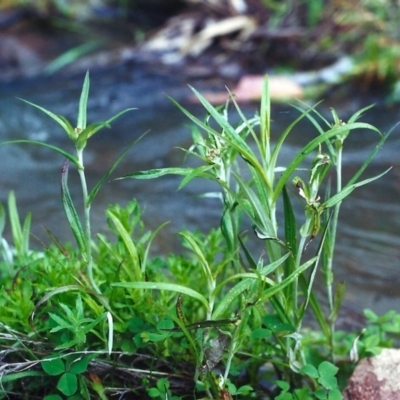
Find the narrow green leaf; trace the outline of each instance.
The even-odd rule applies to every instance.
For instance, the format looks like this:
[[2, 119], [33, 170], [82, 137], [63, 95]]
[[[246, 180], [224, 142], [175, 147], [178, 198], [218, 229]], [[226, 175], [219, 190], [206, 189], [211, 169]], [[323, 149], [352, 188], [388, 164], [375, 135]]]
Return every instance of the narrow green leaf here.
[[76, 241], [79, 249], [83, 256], [86, 254], [86, 248], [91, 244], [86, 242], [85, 235], [79, 218], [70, 195], [68, 187], [68, 160], [65, 160], [62, 169], [61, 179], [62, 201], [63, 207], [69, 224]]
[[261, 275], [259, 271], [253, 272], [246, 272], [235, 274], [229, 277], [217, 286], [213, 292], [214, 296], [218, 294], [220, 290], [225, 289], [228, 283], [237, 280], [242, 280], [236, 285], [238, 286], [237, 290], [240, 291], [243, 289], [243, 282], [247, 281], [246, 285], [249, 284], [249, 285], [253, 284], [254, 280], [259, 280], [267, 283], [273, 285], [274, 281], [263, 274]]
[[[325, 131], [324, 130], [321, 126], [319, 122], [315, 119], [311, 113], [306, 113], [306, 117], [313, 125], [320, 135], [323, 135]], [[335, 164], [336, 162], [336, 152], [330, 140], [327, 140], [324, 142], [328, 149], [331, 157]], [[318, 116], [324, 123], [328, 129], [331, 128], [331, 125], [326, 118], [324, 118], [314, 107], [312, 111], [312, 112]], [[304, 111], [304, 109], [297, 106], [295, 105], [291, 105], [301, 113], [305, 112]], [[307, 108], [308, 110], [308, 105], [300, 101], [300, 103], [303, 103]]]
[[18, 99], [38, 109], [49, 116], [51, 118], [57, 122], [65, 131], [71, 140], [75, 140], [76, 135], [74, 129], [70, 123], [65, 118], [65, 117], [57, 115], [51, 112], [44, 108], [26, 100], [20, 98]]
[[269, 89], [269, 79], [268, 75], [265, 75], [263, 86], [261, 101], [260, 114], [260, 123], [262, 150], [261, 154], [263, 155], [266, 160], [270, 160], [270, 129], [271, 107]]
[[241, 137], [222, 114], [214, 107], [195, 89], [192, 86], [191, 89], [203, 105], [204, 107], [224, 131], [224, 132], [230, 139], [234, 144], [238, 151], [243, 150], [244, 153], [251, 155], [252, 153], [251, 149], [245, 141]]
[[337, 284], [335, 291], [333, 306], [333, 308], [329, 317], [330, 322], [335, 322], [338, 316], [343, 300], [345, 296], [345, 291], [346, 287], [344, 281], [342, 281]]
[[110, 126], [111, 122], [118, 118], [122, 115], [130, 111], [135, 110], [135, 108], [128, 108], [118, 113], [114, 116], [106, 121], [91, 124], [84, 129], [84, 130], [80, 132], [78, 137], [76, 141], [76, 147], [79, 149], [83, 149], [86, 145], [87, 140], [99, 131], [105, 127], [110, 128]]
[[49, 144], [31, 140], [12, 140], [14, 141], [10, 141], [0, 142], [0, 145], [13, 144], [32, 144], [42, 146], [53, 150], [57, 152], [66, 158], [74, 164], [79, 168], [82, 168], [80, 164], [78, 159], [71, 154], [57, 147], [53, 146]]
[[306, 298], [301, 307], [298, 314], [298, 320], [302, 322], [307, 307], [309, 303], [316, 319], [320, 326], [326, 338], [329, 338], [331, 333], [330, 327], [328, 325], [323, 311], [320, 302], [317, 298], [314, 291], [312, 290], [315, 277], [319, 261], [321, 257], [324, 248], [324, 244], [328, 234], [330, 221], [332, 217], [333, 212], [331, 212], [325, 224], [324, 231], [317, 250], [315, 258], [315, 264], [308, 279], [305, 275], [300, 275], [299, 280], [302, 289], [305, 294], [306, 292]]
[[29, 246], [31, 231], [31, 227], [32, 213], [30, 212], [26, 215], [22, 229], [22, 250], [23, 254], [27, 255], [29, 252]]
[[89, 91], [90, 83], [89, 72], [87, 71], [85, 75], [84, 81], [80, 98], [79, 102], [79, 106], [77, 124], [77, 128], [80, 132], [86, 128], [87, 120], [87, 107]]
[[187, 232], [181, 232], [180, 235], [184, 237], [187, 241], [198, 259], [202, 268], [204, 274], [209, 286], [214, 284], [214, 279], [209, 265], [203, 253], [198, 245], [191, 235]]
[[[296, 268], [296, 263], [298, 250], [297, 233], [297, 229], [296, 220], [295, 216], [287, 190], [285, 185], [282, 192], [284, 215], [284, 223], [285, 237], [286, 245], [292, 254], [287, 260], [285, 264], [285, 276], [289, 276]], [[288, 301], [288, 307], [293, 308], [296, 301], [294, 293], [295, 293], [295, 289], [296, 283], [293, 283], [293, 285], [290, 285], [285, 288], [285, 296]]]
[[356, 120], [360, 118], [364, 112], [370, 109], [376, 105], [372, 104], [370, 105], [365, 107], [359, 110], [352, 115], [347, 122], [347, 123], [351, 123], [356, 122]]
[[[212, 136], [220, 138], [221, 140], [229, 145], [238, 152], [245, 161], [259, 171], [263, 170], [252, 150], [236, 131], [216, 109], [198, 92], [192, 88], [193, 91], [205, 107], [224, 131], [223, 135], [219, 133], [208, 125], [204, 123], [189, 112], [171, 97], [170, 99], [186, 116]], [[265, 182], [268, 187], [271, 187], [270, 182]]]
[[23, 378], [32, 377], [42, 377], [43, 373], [36, 371], [24, 371], [22, 372], [13, 373], [7, 374], [2, 374], [0, 377], [0, 385], [10, 382], [23, 379]]
[[155, 169], [140, 171], [117, 178], [114, 180], [119, 180], [127, 178], [144, 179], [152, 179], [161, 177], [169, 174], [176, 175], [186, 175], [194, 170], [193, 168], [162, 168], [160, 169]]
[[131, 259], [135, 278], [135, 280], [140, 281], [143, 279], [141, 273], [140, 260], [137, 248], [132, 239], [130, 235], [116, 215], [114, 215], [110, 209], [106, 213], [107, 217], [112, 221], [116, 228], [127, 249]]
[[239, 319], [237, 318], [233, 318], [229, 319], [211, 320], [199, 321], [186, 325], [186, 328], [189, 330], [204, 328], [215, 327], [219, 328], [225, 325], [234, 325], [238, 323]]
[[338, 127], [333, 128], [324, 133], [324, 134], [317, 137], [312, 140], [296, 155], [292, 161], [287, 167], [281, 176], [275, 187], [273, 199], [274, 203], [276, 202], [284, 186], [288, 181], [293, 173], [300, 165], [310, 153], [322, 143], [331, 138], [345, 132], [349, 130], [358, 129], [368, 129], [380, 133], [380, 131], [375, 127], [366, 123], [356, 122], [354, 123], [348, 124]]
[[257, 268], [257, 264], [248, 248], [247, 247], [244, 242], [240, 235], [239, 234], [238, 238], [240, 245], [243, 251], [248, 264], [251, 269], [255, 269]]
[[166, 221], [166, 222], [159, 226], [150, 236], [146, 245], [143, 257], [142, 264], [142, 274], [144, 275], [146, 271], [146, 267], [148, 264], [147, 259], [148, 261], [148, 257], [151, 247], [151, 246], [154, 240], [161, 229], [168, 224], [169, 224], [169, 221]]
[[355, 189], [358, 187], [365, 185], [373, 181], [378, 179], [384, 175], [393, 168], [391, 167], [385, 171], [378, 175], [350, 185], [346, 185], [340, 192], [333, 196], [320, 206], [326, 208], [332, 207], [341, 201], [346, 197]]
[[291, 275], [287, 277], [278, 284], [276, 284], [265, 290], [264, 291], [262, 295], [262, 300], [264, 301], [272, 296], [273, 296], [282, 290], [296, 279], [307, 269], [317, 261], [317, 257], [313, 257], [313, 258], [304, 263], [295, 270]]
[[220, 221], [220, 228], [225, 240], [228, 251], [232, 253], [237, 252], [237, 237], [239, 236], [238, 231], [238, 226], [237, 219], [235, 214], [235, 210], [233, 210], [229, 207], [225, 205]]
[[279, 154], [281, 153], [281, 150], [285, 140], [294, 127], [296, 125], [306, 116], [313, 111], [315, 107], [317, 107], [319, 103], [318, 103], [311, 107], [305, 111], [303, 111], [301, 115], [292, 122], [289, 125], [283, 132], [280, 136], [276, 144], [275, 145], [271, 155], [271, 157], [269, 165], [270, 173], [273, 173], [275, 170]]
[[49, 312], [48, 314], [53, 321], [57, 323], [57, 326], [56, 326], [49, 331], [52, 333], [57, 332], [61, 330], [66, 329], [72, 330], [74, 327], [71, 323], [59, 316], [53, 313], [51, 313]]
[[[266, 198], [259, 193], [255, 193], [248, 183], [235, 173], [234, 174], [235, 178], [242, 192], [241, 195], [233, 194], [236, 200], [244, 210], [250, 218], [253, 225], [254, 225], [265, 235], [272, 238], [277, 238], [274, 225], [271, 220], [270, 215], [270, 207], [267, 201], [262, 201]], [[246, 202], [243, 201], [247, 196]]]
[[114, 287], [121, 287], [129, 289], [157, 290], [164, 290], [176, 292], [184, 294], [196, 299], [202, 303], [206, 308], [209, 312], [209, 305], [207, 299], [200, 293], [188, 287], [176, 284], [161, 282], [122, 282], [118, 283], [112, 283], [111, 286]]
[[111, 312], [107, 311], [106, 313], [108, 325], [108, 338], [107, 345], [108, 355], [111, 355], [113, 347], [114, 335], [114, 325], [113, 318]]
[[289, 246], [289, 247], [292, 252], [295, 259], [297, 255], [297, 228], [295, 215], [291, 203], [290, 198], [287, 191], [286, 187], [284, 185], [282, 194], [283, 194], [284, 217], [285, 229], [285, 236], [286, 242]]
[[382, 147], [393, 131], [400, 123], [400, 121], [394, 125], [385, 135], [383, 135], [378, 143], [372, 150], [366, 159], [363, 164], [353, 177], [350, 179], [347, 185], [350, 185], [356, 182], [357, 180], [361, 175], [370, 163], [373, 158], [374, 158], [376, 154]]
[[[222, 316], [236, 298], [237, 299], [245, 290], [249, 289], [256, 279], [259, 279], [267, 275], [277, 268], [282, 265], [285, 260], [291, 255], [288, 253], [276, 261], [264, 267], [256, 274], [246, 275], [247, 277], [232, 287], [229, 291], [219, 303], [213, 312], [212, 319], [218, 319]], [[224, 288], [227, 282], [228, 281], [224, 281], [215, 288], [214, 294], [218, 292], [223, 286]]]
[[[212, 165], [204, 165], [206, 166], [201, 166], [195, 169], [194, 169], [185, 176], [182, 180], [178, 188], [179, 190], [186, 186], [189, 182], [195, 178], [203, 178], [208, 179], [215, 180], [215, 175], [211, 172], [206, 172], [213, 169], [215, 167]], [[223, 185], [223, 183], [221, 180], [220, 184]]]
[[8, 205], [9, 217], [11, 228], [14, 246], [16, 247], [17, 251], [21, 253], [23, 251], [22, 246], [22, 229], [18, 212], [15, 195], [13, 191], [10, 191], [8, 198]]

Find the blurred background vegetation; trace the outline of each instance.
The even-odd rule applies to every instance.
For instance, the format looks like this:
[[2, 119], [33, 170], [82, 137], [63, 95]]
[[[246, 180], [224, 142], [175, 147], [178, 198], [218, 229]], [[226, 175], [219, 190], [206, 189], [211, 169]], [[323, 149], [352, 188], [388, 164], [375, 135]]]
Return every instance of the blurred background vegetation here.
[[[83, 55], [96, 51], [124, 46], [128, 46], [132, 49], [150, 39], [173, 20], [179, 20], [181, 24], [189, 18], [195, 18], [195, 24], [191, 34], [195, 35], [214, 24], [216, 29], [206, 49], [190, 57], [199, 59], [209, 51], [212, 59], [224, 53], [230, 56], [224, 59], [228, 62], [234, 57], [242, 59], [242, 73], [262, 73], [268, 70], [300, 71], [315, 70], [330, 64], [344, 55], [351, 56], [355, 64], [350, 77], [366, 90], [377, 89], [391, 90], [392, 96], [400, 98], [400, 1], [394, 0], [144, 0], [0, 0], [0, 67], [10, 64], [14, 61], [7, 60], [4, 36], [39, 29], [50, 38], [59, 37], [58, 42], [52, 48], [49, 42], [46, 50], [39, 46], [38, 52], [45, 53], [44, 58], [57, 62], [47, 67], [47, 71], [53, 71], [72, 63]], [[224, 20], [233, 23], [236, 16], [246, 16], [248, 24], [236, 29], [220, 25]], [[33, 46], [37, 45], [31, 37], [30, 43], [26, 38], [24, 43]], [[62, 38], [74, 36], [76, 41]], [[178, 28], [176, 35], [182, 35]]]

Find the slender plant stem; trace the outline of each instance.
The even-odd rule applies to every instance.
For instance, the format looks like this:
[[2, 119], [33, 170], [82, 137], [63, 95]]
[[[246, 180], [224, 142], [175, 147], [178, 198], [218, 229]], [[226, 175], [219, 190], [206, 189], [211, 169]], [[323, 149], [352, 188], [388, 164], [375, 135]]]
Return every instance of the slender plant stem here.
[[[325, 279], [327, 291], [330, 312], [332, 312], [334, 307], [333, 296], [333, 257], [336, 239], [338, 221], [341, 203], [341, 201], [335, 205], [330, 238], [330, 246], [325, 273]], [[341, 142], [337, 149], [336, 160], [336, 166], [337, 184], [336, 193], [340, 193], [342, 189], [342, 150], [343, 142]], [[334, 357], [335, 352], [334, 349], [334, 340], [335, 322], [336, 321], [332, 320], [330, 326], [330, 342], [331, 354], [332, 362], [335, 362]]]
[[[335, 205], [335, 206], [332, 224], [331, 233], [331, 242], [330, 251], [327, 262], [326, 271], [326, 282], [330, 311], [333, 311], [333, 306], [332, 275], [333, 255], [336, 241], [337, 227], [340, 209], [341, 201]], [[342, 189], [342, 142], [337, 152], [336, 165], [337, 184], [336, 193], [339, 193]]]
[[97, 293], [102, 294], [96, 283], [93, 276], [93, 262], [91, 244], [91, 235], [90, 212], [91, 205], [88, 201], [88, 193], [83, 161], [83, 149], [77, 149], [77, 155], [81, 168], [78, 168], [79, 177], [80, 177], [83, 198], [84, 208], [84, 224], [86, 243], [86, 252], [87, 272], [89, 281], [92, 287]]

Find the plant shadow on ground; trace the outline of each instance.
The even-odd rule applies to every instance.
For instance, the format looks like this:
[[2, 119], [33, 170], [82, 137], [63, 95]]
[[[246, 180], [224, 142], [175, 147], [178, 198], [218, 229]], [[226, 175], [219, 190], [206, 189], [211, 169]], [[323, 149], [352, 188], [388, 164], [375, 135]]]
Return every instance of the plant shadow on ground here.
[[[76, 155], [46, 143], [18, 140], [1, 144], [28, 144], [48, 147], [65, 157], [61, 174], [62, 204], [77, 246], [61, 243], [49, 232], [52, 244], [41, 251], [30, 250], [30, 214], [21, 221], [14, 194], [10, 193], [7, 207], [0, 206], [0, 233], [3, 234], [8, 216], [12, 240], [1, 239], [0, 300], [1, 398], [87, 399], [134, 398], [178, 399], [182, 398], [229, 399], [234, 397], [274, 399], [340, 399], [342, 390], [357, 358], [378, 353], [381, 348], [394, 346], [400, 330], [400, 315], [392, 311], [381, 317], [367, 310], [367, 326], [362, 332], [345, 332], [334, 329], [346, 286], [334, 280], [333, 258], [340, 204], [357, 187], [370, 183], [385, 173], [360, 180], [362, 174], [391, 132], [384, 135], [372, 125], [357, 121], [367, 108], [355, 113], [345, 124], [333, 110], [331, 123], [313, 107], [294, 106], [300, 114], [276, 139], [271, 132], [268, 81], [266, 77], [259, 115], [246, 119], [232, 96], [230, 102], [243, 121], [236, 126], [229, 124], [228, 106], [213, 108], [198, 91], [192, 89], [208, 113], [202, 121], [177, 104], [193, 123], [193, 145], [185, 151], [199, 162], [193, 167], [179, 167], [135, 172], [118, 179], [154, 179], [170, 173], [183, 176], [180, 188], [196, 178], [213, 180], [220, 186], [220, 191], [205, 194], [221, 200], [222, 212], [219, 227], [206, 234], [184, 231], [179, 233], [187, 251], [162, 257], [150, 257], [151, 244], [160, 228], [150, 233], [143, 224], [139, 207], [134, 199], [125, 207], [110, 205], [105, 212], [110, 235], [92, 234], [90, 207], [102, 185], [107, 181], [129, 149], [124, 152], [90, 191], [87, 187], [83, 153], [90, 138], [129, 109], [105, 121], [88, 125], [86, 112], [89, 89], [88, 73], [83, 84], [76, 127], [63, 117], [32, 104], [60, 124], [75, 145]], [[341, 180], [342, 154], [348, 135], [359, 128], [376, 131], [377, 143], [364, 163], [347, 183]], [[301, 119], [309, 119], [317, 135], [305, 145], [288, 165], [279, 166], [279, 155], [286, 138]], [[68, 189], [69, 164], [75, 165], [82, 185], [83, 218], [79, 216]], [[328, 310], [323, 308], [313, 286], [317, 272], [323, 275]], [[246, 244], [251, 235], [264, 242], [264, 250], [256, 255]], [[304, 212], [300, 219], [291, 207], [294, 199], [302, 202]], [[313, 240], [317, 245], [312, 254], [304, 251]], [[325, 183], [335, 176], [335, 186]]]

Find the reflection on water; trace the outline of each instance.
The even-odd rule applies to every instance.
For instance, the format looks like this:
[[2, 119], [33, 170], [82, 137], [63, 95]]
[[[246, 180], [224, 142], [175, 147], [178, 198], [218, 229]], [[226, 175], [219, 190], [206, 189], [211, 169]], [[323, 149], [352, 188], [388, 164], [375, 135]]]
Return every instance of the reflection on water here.
[[[190, 132], [186, 125], [188, 121], [170, 102], [163, 93], [179, 98], [187, 90], [184, 82], [171, 78], [122, 69], [111, 73], [92, 75], [89, 121], [106, 119], [126, 107], [139, 107], [115, 122], [110, 130], [105, 130], [93, 138], [86, 151], [86, 168], [93, 186], [124, 148], [146, 131], [151, 130], [132, 150], [118, 170], [116, 176], [147, 168], [182, 165], [183, 153], [175, 147], [187, 147], [190, 143]], [[357, 189], [343, 205], [335, 265], [337, 278], [347, 281], [347, 298], [362, 307], [371, 307], [378, 311], [384, 311], [390, 308], [399, 308], [400, 260], [400, 168], [398, 155], [400, 150], [399, 128], [397, 129], [377, 157], [365, 176], [373, 176], [393, 165], [392, 170], [377, 182]], [[104, 208], [107, 204], [116, 202], [125, 203], [135, 196], [144, 209], [146, 225], [153, 230], [168, 219], [171, 223], [161, 232], [154, 251], [166, 253], [177, 248], [178, 239], [170, 233], [185, 227], [206, 229], [219, 223], [219, 204], [214, 200], [199, 199], [197, 195], [210, 188], [207, 182], [198, 181], [177, 192], [180, 177], [165, 177], [156, 181], [123, 180], [109, 182], [100, 191], [93, 205], [94, 230], [105, 230]], [[15, 190], [21, 214], [33, 210], [33, 234], [48, 242], [41, 226], [45, 226], [62, 239], [72, 240], [61, 208], [59, 182], [62, 158], [48, 149], [24, 145], [18, 146], [0, 146], [0, 199], [4, 203], [10, 190]], [[74, 120], [83, 77], [76, 79], [37, 81], [1, 88], [0, 97], [0, 141], [21, 138], [46, 140], [55, 145], [74, 150], [60, 128], [52, 121], [38, 111], [15, 99], [14, 95], [27, 99]], [[344, 175], [351, 177], [378, 139], [376, 133], [358, 131], [346, 143]], [[382, 106], [368, 111], [363, 121], [372, 123], [385, 132], [400, 119], [399, 107], [386, 108]], [[282, 154], [282, 165], [293, 156], [303, 143], [315, 134], [309, 124], [305, 123], [295, 129]], [[272, 128], [277, 135], [298, 113], [287, 105], [274, 108]], [[79, 184], [72, 172], [70, 176], [72, 195], [79, 199]], [[328, 115], [331, 104], [327, 101], [324, 109]], [[200, 115], [200, 108], [192, 105], [191, 109]], [[343, 119], [349, 116], [344, 110], [339, 110]], [[246, 111], [253, 112], [254, 107], [248, 106]], [[39, 246], [40, 242], [33, 238], [32, 242]]]

